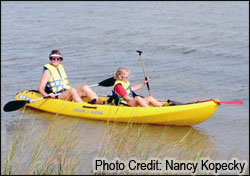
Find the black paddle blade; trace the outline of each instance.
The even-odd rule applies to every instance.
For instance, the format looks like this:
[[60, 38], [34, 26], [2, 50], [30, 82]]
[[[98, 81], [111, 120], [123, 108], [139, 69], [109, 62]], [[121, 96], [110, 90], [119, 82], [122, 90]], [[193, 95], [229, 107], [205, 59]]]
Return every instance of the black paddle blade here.
[[14, 100], [16, 101], [11, 101], [6, 104], [3, 109], [4, 109], [5, 113], [6, 112], [14, 111], [22, 107], [27, 103], [28, 103], [28, 100]]
[[138, 54], [141, 55], [142, 51], [137, 50], [136, 52], [140, 53]]
[[113, 86], [116, 80], [112, 77], [111, 77], [107, 79], [103, 81], [102, 81], [99, 83], [98, 84], [99, 86], [108, 87]]

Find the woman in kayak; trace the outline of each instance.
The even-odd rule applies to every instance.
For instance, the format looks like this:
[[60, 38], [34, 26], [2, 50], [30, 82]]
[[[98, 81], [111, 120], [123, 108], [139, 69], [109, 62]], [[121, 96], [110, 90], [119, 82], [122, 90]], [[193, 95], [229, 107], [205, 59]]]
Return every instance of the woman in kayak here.
[[[63, 60], [63, 58], [59, 50], [52, 50], [52, 51], [49, 56], [51, 63], [49, 64], [45, 64], [43, 68], [43, 72], [38, 89], [40, 93], [44, 96], [49, 96], [52, 98], [56, 98], [64, 100], [71, 100], [76, 102], [83, 103], [81, 97], [86, 96], [91, 100], [90, 103], [96, 103], [101, 104], [103, 103], [101, 99], [98, 96], [89, 86], [85, 85], [80, 86], [77, 88], [75, 88], [69, 85], [69, 81], [68, 81], [66, 73], [61, 63]], [[56, 96], [55, 95], [55, 94], [59, 94], [60, 95]]]
[[124, 103], [129, 105], [132, 106], [136, 106], [149, 107], [150, 104], [154, 106], [160, 107], [164, 105], [154, 98], [155, 97], [149, 96], [143, 98], [139, 96], [133, 96], [133, 92], [131, 91], [135, 91], [143, 87], [149, 80], [143, 82], [139, 84], [131, 86], [129, 81], [128, 79], [130, 74], [130, 70], [128, 68], [124, 67], [120, 67], [114, 74], [115, 82], [113, 90], [113, 94], [114, 93], [116, 97], [118, 97], [120, 103]]

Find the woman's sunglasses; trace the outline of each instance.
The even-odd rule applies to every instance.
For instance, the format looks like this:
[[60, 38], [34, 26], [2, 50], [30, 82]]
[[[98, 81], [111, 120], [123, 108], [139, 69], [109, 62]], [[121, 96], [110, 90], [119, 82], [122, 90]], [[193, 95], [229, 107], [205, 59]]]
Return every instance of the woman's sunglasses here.
[[56, 61], [54, 60], [61, 61], [62, 59], [63, 58], [53, 57], [52, 57], [51, 60]]

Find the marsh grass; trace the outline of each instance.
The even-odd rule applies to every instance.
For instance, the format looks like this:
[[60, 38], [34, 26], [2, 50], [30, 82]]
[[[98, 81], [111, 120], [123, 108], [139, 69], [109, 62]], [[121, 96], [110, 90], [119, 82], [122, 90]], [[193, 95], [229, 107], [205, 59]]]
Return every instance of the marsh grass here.
[[[1, 174], [6, 175], [19, 174], [30, 175], [72, 175], [77, 174], [81, 164], [80, 160], [84, 160], [82, 154], [85, 148], [78, 143], [78, 135], [76, 131], [78, 123], [78, 118], [68, 121], [56, 116], [55, 120], [48, 125], [46, 129], [35, 129], [33, 120], [31, 127], [24, 132], [20, 129], [20, 121], [18, 124], [15, 131], [13, 139], [6, 158], [2, 164]], [[176, 134], [177, 128], [168, 126], [161, 128], [160, 133], [151, 134], [149, 125], [127, 123], [122, 125], [119, 123], [107, 121], [106, 128], [98, 147], [96, 155], [108, 159], [119, 158], [123, 160], [128, 160], [132, 158], [139, 160], [146, 160], [153, 158], [163, 159], [172, 157], [179, 160], [189, 160], [198, 161], [203, 157], [209, 157], [215, 160], [219, 153], [214, 150], [214, 143], [204, 140], [204, 135], [197, 130], [189, 128], [178, 135]], [[230, 160], [235, 155], [237, 148], [234, 149], [227, 159]], [[135, 173], [126, 172], [118, 172], [113, 174], [123, 174], [130, 175]], [[111, 174], [103, 172], [97, 174]], [[246, 172], [249, 173], [249, 165]], [[164, 174], [172, 174], [170, 173], [164, 172]], [[211, 174], [209, 171], [205, 175]]]
[[20, 118], [15, 130], [14, 137], [9, 149], [6, 159], [3, 162], [5, 163], [1, 165], [1, 174], [6, 175], [10, 175], [14, 174], [18, 175], [22, 174], [27, 175], [71, 175], [76, 174], [78, 168], [80, 164], [80, 155], [85, 149], [77, 144], [77, 138], [76, 129], [78, 122], [77, 118], [69, 123], [67, 120], [61, 129], [58, 123], [59, 120], [62, 125], [62, 119], [56, 118], [53, 122], [48, 125], [47, 129], [34, 129], [34, 120], [30, 128], [25, 132], [21, 131], [20, 124], [21, 118]]
[[18, 132], [15, 136], [15, 137], [12, 142], [10, 148], [9, 153], [8, 153], [4, 168], [4, 174], [7, 175], [11, 175], [12, 167], [13, 169], [13, 164], [15, 157], [15, 156], [17, 145], [19, 142], [19, 134]]
[[[201, 144], [190, 141], [186, 138], [198, 138], [199, 136], [195, 136], [195, 132], [191, 132], [192, 128], [180, 138], [176, 138], [176, 140], [168, 139], [168, 135], [173, 133], [174, 128], [170, 127], [164, 127], [161, 133], [153, 137], [154, 139], [154, 143], [150, 142], [148, 139], [147, 129], [148, 125], [143, 124], [139, 125], [129, 123], [123, 127], [119, 127], [119, 131], [118, 128], [117, 123], [110, 123], [107, 125], [107, 129], [104, 135], [100, 146], [99, 147], [99, 155], [97, 156], [108, 158], [122, 158], [127, 159], [133, 157], [141, 160], [145, 160], [151, 157], [161, 157], [159, 158], [168, 157], [174, 157], [180, 159], [186, 159], [192, 157], [193, 160], [197, 160], [204, 156], [216, 156], [217, 153], [209, 149], [208, 145], [206, 149], [204, 146], [205, 144], [201, 145], [200, 150], [197, 150], [195, 156], [194, 153], [189, 153], [193, 150], [194, 144], [198, 149], [197, 145]], [[168, 144], [168, 140], [173, 141]], [[149, 145], [144, 145], [146, 141]]]

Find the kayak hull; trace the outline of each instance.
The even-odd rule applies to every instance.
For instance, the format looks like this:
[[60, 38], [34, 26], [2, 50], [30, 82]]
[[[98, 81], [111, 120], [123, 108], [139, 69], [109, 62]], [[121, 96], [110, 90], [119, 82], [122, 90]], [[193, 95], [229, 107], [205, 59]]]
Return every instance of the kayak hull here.
[[[162, 102], [167, 106], [161, 107], [151, 107], [147, 108], [143, 107], [130, 107], [124, 106], [106, 105], [102, 105], [83, 103], [79, 103], [70, 101], [66, 101], [55, 99], [49, 98], [25, 104], [28, 106], [39, 110], [57, 114], [84, 118], [88, 119], [110, 121], [116, 122], [135, 123], [141, 123], [163, 125], [188, 126], [195, 125], [203, 122], [210, 118], [216, 111], [219, 105], [214, 101], [210, 101], [199, 103], [188, 104], [182, 105], [168, 106], [168, 102]], [[32, 99], [36, 99], [42, 97], [42, 95], [36, 92], [32, 91], [25, 91], [18, 93], [15, 97], [16, 100]], [[107, 97], [102, 97], [103, 100], [107, 99]], [[83, 98], [84, 102], [88, 99]]]

